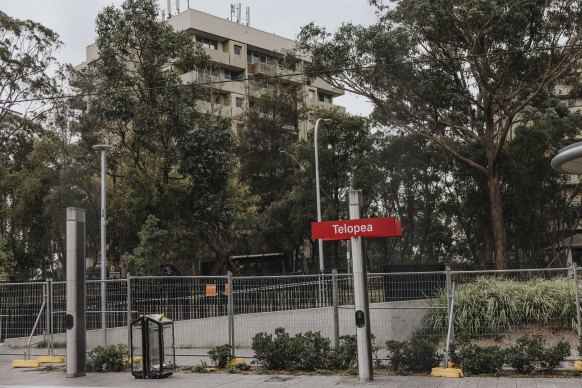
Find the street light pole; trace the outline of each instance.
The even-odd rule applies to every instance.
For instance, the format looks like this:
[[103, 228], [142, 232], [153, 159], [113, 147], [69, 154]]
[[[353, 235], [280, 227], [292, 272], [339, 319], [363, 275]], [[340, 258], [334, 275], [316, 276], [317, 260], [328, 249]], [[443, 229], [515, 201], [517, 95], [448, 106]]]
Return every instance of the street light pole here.
[[106, 327], [106, 262], [107, 264], [106, 257], [106, 151], [113, 146], [104, 144], [99, 144], [92, 147], [95, 150], [100, 151], [101, 159], [101, 208], [100, 215], [101, 237], [101, 307], [102, 329], [102, 336], [103, 346], [107, 346]]
[[[333, 121], [330, 119], [317, 118], [316, 123], [315, 122], [314, 137], [315, 163], [316, 191], [317, 213], [317, 221], [321, 223], [321, 210], [320, 187], [319, 173], [318, 156], [318, 145], [317, 141], [318, 137], [318, 129], [320, 121], [322, 121], [325, 123], [330, 123]], [[318, 239], [319, 266], [320, 273], [324, 272], [323, 243], [322, 239]]]

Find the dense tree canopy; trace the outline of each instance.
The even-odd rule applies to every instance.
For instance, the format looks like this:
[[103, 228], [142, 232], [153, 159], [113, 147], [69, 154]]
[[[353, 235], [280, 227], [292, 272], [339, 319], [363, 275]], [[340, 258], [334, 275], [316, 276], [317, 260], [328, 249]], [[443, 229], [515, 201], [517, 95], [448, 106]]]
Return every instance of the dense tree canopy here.
[[[180, 74], [205, 66], [207, 59], [201, 47], [183, 32], [176, 32], [167, 24], [156, 19], [159, 13], [155, 0], [140, 1], [126, 0], [119, 9], [107, 6], [97, 17], [97, 42], [99, 57], [75, 75], [75, 84], [81, 91], [98, 95], [89, 101], [89, 108], [81, 117], [81, 134], [87, 147], [99, 142], [114, 142], [116, 147], [110, 154], [109, 173], [111, 177], [110, 203], [111, 251], [118, 258], [125, 253], [133, 252], [134, 263], [141, 263], [154, 227], [164, 231], [166, 254], [160, 254], [158, 260], [169, 262], [186, 259], [196, 261], [195, 255], [204, 244], [217, 255], [219, 266], [214, 271], [221, 271], [229, 254], [230, 228], [239, 211], [245, 212], [248, 208], [231, 205], [247, 194], [235, 179], [234, 141], [228, 120], [201, 114], [197, 107], [203, 92], [194, 84], [183, 86]], [[151, 273], [153, 266], [141, 265], [136, 269]]]
[[[509, 262], [503, 204], [500, 164], [511, 129], [518, 123], [526, 107], [539, 104], [540, 100], [554, 91], [555, 83], [568, 75], [582, 57], [580, 25], [582, 8], [578, 1], [564, 0], [539, 1], [529, 0], [493, 0], [455, 1], [410, 0], [388, 1], [374, 0], [370, 3], [378, 9], [378, 22], [368, 28], [345, 23], [333, 36], [312, 24], [303, 28], [299, 38], [301, 48], [312, 53], [311, 71], [326, 75], [328, 81], [365, 96], [375, 104], [374, 116], [380, 123], [419, 134], [439, 145], [456, 158], [485, 177], [497, 268], [508, 268]], [[467, 153], [466, 142], [475, 142], [479, 154]], [[348, 69], [344, 71], [324, 72], [333, 69]]]

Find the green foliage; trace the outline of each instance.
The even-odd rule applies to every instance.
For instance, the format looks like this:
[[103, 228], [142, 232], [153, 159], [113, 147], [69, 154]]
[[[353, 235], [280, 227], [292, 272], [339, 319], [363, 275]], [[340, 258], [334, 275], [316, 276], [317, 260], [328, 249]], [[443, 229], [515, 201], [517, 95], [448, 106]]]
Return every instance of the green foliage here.
[[[579, 9], [566, 0], [552, 0], [548, 2], [509, 0], [502, 3], [490, 0], [479, 1], [447, 2], [424, 0], [405, 0], [393, 2], [388, 6], [386, 1], [372, 0], [371, 4], [377, 8], [377, 22], [367, 27], [346, 22], [333, 34], [313, 24], [303, 27], [298, 38], [298, 50], [311, 53], [311, 60], [305, 67], [312, 75], [322, 77], [335, 86], [340, 86], [370, 99], [375, 106], [373, 118], [390, 129], [396, 128], [419, 134], [439, 146], [480, 177], [486, 195], [488, 218], [498, 268], [508, 268], [509, 260], [504, 208], [506, 179], [502, 178], [502, 167], [507, 160], [505, 153], [514, 128], [523, 118], [523, 112], [532, 107], [550, 115], [556, 108], [546, 103], [559, 88], [554, 87], [557, 81], [566, 78], [575, 78], [573, 72], [582, 55], [582, 50], [563, 50], [556, 56], [551, 48], [558, 42], [578, 45], [582, 40], [578, 30]], [[532, 231], [539, 232], [542, 214], [534, 214]], [[515, 236], [520, 238], [520, 246], [527, 246], [515, 228]], [[324, 71], [329, 68], [347, 70], [331, 73]], [[512, 214], [511, 219], [524, 224], [517, 215]], [[462, 229], [471, 229], [472, 225], [463, 222]], [[541, 200], [537, 195], [532, 200], [539, 204]], [[386, 67], [381, 64], [403, 64]], [[471, 60], [478, 55], [479, 61]], [[529, 189], [537, 189], [537, 184]]]
[[335, 367], [342, 370], [347, 369], [353, 368], [357, 368], [358, 363], [357, 358], [357, 339], [355, 335], [347, 335], [339, 337], [339, 346], [334, 350], [335, 360]]
[[393, 369], [400, 372], [415, 372], [428, 371], [439, 364], [443, 356], [438, 354], [437, 347], [438, 341], [433, 338], [416, 335], [409, 340], [401, 342], [392, 340], [386, 342], [386, 347], [390, 354], [390, 364]]
[[167, 249], [168, 232], [164, 229], [160, 229], [158, 225], [159, 219], [153, 215], [149, 215], [141, 230], [138, 234], [140, 243], [134, 250], [132, 254], [125, 254], [122, 259], [126, 263], [132, 265], [138, 275], [151, 276], [159, 275], [160, 271], [160, 265], [164, 264], [164, 255]]
[[501, 370], [506, 361], [506, 351], [497, 346], [489, 346], [483, 347], [473, 344], [465, 344], [460, 346], [459, 351], [451, 351], [451, 360], [462, 369], [464, 374], [468, 376], [478, 374], [498, 374]]
[[87, 363], [86, 367], [88, 372], [117, 372], [125, 370], [126, 361], [128, 357], [128, 349], [126, 345], [118, 344], [119, 345], [98, 346], [87, 353]]
[[565, 359], [570, 355], [570, 345], [563, 341], [559, 341], [555, 346], [545, 349], [540, 362], [540, 369], [544, 372], [553, 372], [557, 370]]
[[252, 348], [255, 353], [255, 358], [260, 365], [268, 369], [312, 371], [318, 369], [327, 369], [331, 366], [332, 352], [330, 340], [321, 336], [319, 332], [312, 332], [300, 333], [292, 337], [282, 328], [275, 329], [275, 338], [271, 334], [263, 333], [259, 333], [254, 336], [252, 342]]
[[231, 346], [228, 344], [217, 346], [208, 351], [209, 356], [214, 365], [220, 368], [224, 368], [231, 359], [233, 358], [231, 350]]
[[[535, 279], [525, 282], [521, 282], [503, 278], [480, 277], [471, 282], [463, 284], [457, 287], [455, 291], [455, 329], [457, 333], [468, 336], [485, 334], [500, 335], [509, 329], [520, 325], [561, 321], [566, 328], [575, 318], [575, 294], [571, 280], [563, 278], [549, 280]], [[424, 327], [429, 330], [441, 330], [447, 326], [447, 309], [432, 309], [425, 317], [423, 323]], [[441, 291], [435, 304], [439, 306], [447, 306], [447, 300], [446, 291]]]
[[208, 367], [207, 363], [203, 361], [200, 361], [202, 362], [198, 365], [196, 365], [192, 368], [192, 372], [197, 373], [208, 373], [207, 367]]
[[570, 353], [570, 346], [565, 342], [561, 341], [554, 346], [549, 348], [544, 348], [545, 340], [540, 337], [526, 338], [528, 337], [521, 337], [516, 340], [516, 345], [507, 349], [507, 363], [518, 372], [529, 375], [538, 370], [546, 372], [551, 372], [555, 371]]
[[229, 366], [226, 369], [226, 373], [231, 374], [238, 374], [249, 371], [250, 369], [250, 365], [244, 364], [235, 364], [237, 365]]
[[[96, 98], [91, 101], [91, 109], [85, 110], [78, 121], [82, 144], [88, 147], [109, 138], [116, 146], [108, 152], [108, 173], [114, 181], [109, 206], [110, 249], [111, 257], [124, 258], [145, 274], [156, 274], [160, 263], [172, 262], [189, 269], [194, 266], [187, 261], [214, 252], [219, 259], [215, 272], [221, 272], [241, 229], [249, 230], [239, 226], [251, 212], [254, 200], [236, 178], [235, 140], [232, 133], [230, 120], [201, 113], [196, 109], [204, 92], [194, 84], [182, 88], [181, 74], [209, 67], [207, 54], [186, 31], [176, 31], [164, 21], [158, 20], [159, 11], [156, 0], [125, 0], [121, 7], [107, 6], [97, 17], [96, 25], [99, 59], [79, 71], [74, 71], [74, 85], [80, 92], [96, 94]], [[139, 91], [135, 93], [117, 93], [120, 88]]]

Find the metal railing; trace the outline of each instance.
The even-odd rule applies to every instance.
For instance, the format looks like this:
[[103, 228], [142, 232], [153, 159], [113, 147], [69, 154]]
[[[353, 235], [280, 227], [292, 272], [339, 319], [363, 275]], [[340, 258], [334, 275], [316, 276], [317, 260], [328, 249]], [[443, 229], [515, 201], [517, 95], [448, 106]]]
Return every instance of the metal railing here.
[[[229, 343], [238, 356], [252, 356], [251, 345], [253, 336], [260, 332], [273, 333], [276, 327], [282, 327], [290, 334], [309, 331], [319, 332], [337, 345], [341, 336], [355, 334], [352, 274], [329, 274], [276, 276], [224, 276], [136, 277], [106, 281], [106, 305], [102, 307], [100, 295], [101, 281], [86, 281], [86, 305], [87, 343], [89, 347], [102, 345], [105, 337], [108, 345], [128, 342], [129, 324], [141, 314], [162, 314], [175, 321], [175, 338], [178, 355], [205, 355], [208, 348]], [[370, 327], [380, 347], [389, 339], [404, 340], [415, 334], [440, 338], [446, 350], [456, 333], [483, 341], [495, 340], [504, 335], [519, 335], [526, 324], [531, 330], [562, 331], [576, 336], [581, 331], [577, 268], [495, 271], [449, 271], [386, 273], [368, 274], [368, 294], [370, 302]], [[0, 338], [11, 346], [23, 348], [45, 339], [48, 353], [62, 348], [66, 340], [65, 318], [66, 308], [65, 282], [49, 281], [42, 283], [0, 283]], [[524, 311], [512, 312], [515, 304], [493, 306], [501, 297], [487, 293], [561, 292], [561, 312], [550, 312], [551, 305], [534, 305], [522, 307]], [[106, 329], [101, 326], [101, 312], [106, 314]], [[548, 315], [538, 314], [531, 309], [545, 310]], [[45, 352], [37, 347], [26, 352]], [[499, 289], [487, 286], [494, 282]], [[539, 298], [531, 298], [542, 303], [541, 293]], [[475, 314], [469, 319], [462, 314]], [[456, 290], [453, 298], [453, 282]]]

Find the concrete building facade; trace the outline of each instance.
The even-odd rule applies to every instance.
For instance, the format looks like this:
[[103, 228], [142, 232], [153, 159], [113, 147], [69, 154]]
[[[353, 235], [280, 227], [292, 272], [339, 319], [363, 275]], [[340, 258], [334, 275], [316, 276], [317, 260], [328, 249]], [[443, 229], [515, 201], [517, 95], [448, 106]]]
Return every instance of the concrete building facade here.
[[[207, 68], [180, 74], [183, 83], [198, 83], [206, 89], [206, 99], [199, 101], [199, 108], [205, 112], [222, 115], [231, 118], [234, 132], [243, 122], [243, 115], [257, 90], [250, 85], [256, 79], [271, 79], [299, 87], [303, 107], [308, 109], [323, 108], [337, 109], [345, 113], [345, 108], [334, 104], [334, 98], [344, 94], [343, 90], [334, 87], [320, 79], [315, 79], [308, 85], [303, 74], [303, 64], [306, 58], [295, 57], [291, 67], [288, 60], [284, 60], [285, 55], [296, 46], [293, 40], [253, 28], [242, 23], [225, 19], [192, 9], [188, 9], [165, 20], [177, 31], [184, 31], [203, 47], [212, 64]], [[298, 137], [305, 138], [314, 125], [313, 120], [305, 119], [298, 126]], [[87, 47], [85, 62], [78, 67], [82, 67], [98, 58], [98, 51], [96, 43]]]

